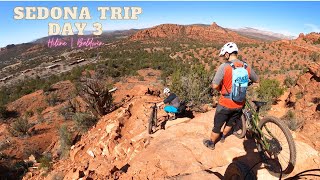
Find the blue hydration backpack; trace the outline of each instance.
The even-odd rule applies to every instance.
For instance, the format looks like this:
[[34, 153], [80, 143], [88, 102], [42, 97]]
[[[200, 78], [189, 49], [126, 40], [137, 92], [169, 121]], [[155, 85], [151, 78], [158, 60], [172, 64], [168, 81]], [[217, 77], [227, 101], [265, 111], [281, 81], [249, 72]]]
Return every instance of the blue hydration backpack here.
[[235, 67], [235, 66], [232, 62], [228, 62], [232, 68], [232, 85], [231, 92], [229, 94], [225, 95], [224, 96], [231, 99], [236, 102], [242, 102], [244, 101], [246, 97], [246, 93], [249, 81], [249, 75], [247, 69], [247, 65], [244, 61], [242, 67]]

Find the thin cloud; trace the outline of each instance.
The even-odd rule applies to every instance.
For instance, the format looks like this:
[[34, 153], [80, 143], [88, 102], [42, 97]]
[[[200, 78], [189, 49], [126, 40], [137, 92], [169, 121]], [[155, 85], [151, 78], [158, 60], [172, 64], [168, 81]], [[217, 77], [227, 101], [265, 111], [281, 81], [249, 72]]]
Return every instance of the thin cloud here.
[[312, 32], [320, 32], [320, 27], [314, 24], [306, 24], [304, 25], [311, 29]]

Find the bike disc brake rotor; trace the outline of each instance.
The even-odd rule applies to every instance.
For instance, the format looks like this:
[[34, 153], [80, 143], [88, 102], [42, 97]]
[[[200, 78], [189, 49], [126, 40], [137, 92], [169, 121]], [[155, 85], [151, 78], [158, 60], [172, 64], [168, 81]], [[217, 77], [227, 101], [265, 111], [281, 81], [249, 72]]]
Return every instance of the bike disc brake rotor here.
[[275, 156], [279, 155], [282, 149], [281, 145], [277, 139], [273, 138], [270, 140], [268, 140], [269, 146], [270, 144], [269, 150], [268, 152]]

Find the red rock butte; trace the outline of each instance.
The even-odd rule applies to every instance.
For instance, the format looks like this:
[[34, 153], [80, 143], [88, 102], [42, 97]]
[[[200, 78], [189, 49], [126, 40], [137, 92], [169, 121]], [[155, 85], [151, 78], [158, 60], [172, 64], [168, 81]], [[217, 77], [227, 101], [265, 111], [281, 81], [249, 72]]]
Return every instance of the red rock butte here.
[[188, 38], [193, 40], [197, 40], [213, 42], [220, 43], [222, 44], [228, 41], [231, 41], [245, 43], [258, 43], [259, 41], [242, 36], [235, 32], [221, 27], [214, 22], [211, 26], [203, 25], [188, 25], [168, 24], [164, 24], [153, 27], [148, 29], [142, 30], [131, 36], [130, 40], [146, 40], [154, 38], [167, 38], [174, 39], [183, 37], [184, 38]]

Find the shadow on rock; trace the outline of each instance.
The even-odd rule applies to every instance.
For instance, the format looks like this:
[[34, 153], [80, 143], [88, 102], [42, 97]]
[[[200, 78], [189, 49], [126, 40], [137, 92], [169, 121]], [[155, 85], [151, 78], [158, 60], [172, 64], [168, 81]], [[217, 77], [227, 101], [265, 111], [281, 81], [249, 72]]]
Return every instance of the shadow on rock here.
[[253, 168], [252, 167], [261, 160], [259, 153], [254, 151], [256, 149], [256, 145], [254, 141], [255, 140], [250, 140], [246, 139], [243, 141], [243, 145], [245, 152], [246, 150], [246, 154], [242, 156], [234, 158], [232, 162], [239, 161], [247, 165], [251, 168], [255, 178], [257, 177], [257, 172], [260, 168], [261, 167], [257, 166]]

